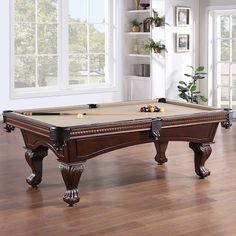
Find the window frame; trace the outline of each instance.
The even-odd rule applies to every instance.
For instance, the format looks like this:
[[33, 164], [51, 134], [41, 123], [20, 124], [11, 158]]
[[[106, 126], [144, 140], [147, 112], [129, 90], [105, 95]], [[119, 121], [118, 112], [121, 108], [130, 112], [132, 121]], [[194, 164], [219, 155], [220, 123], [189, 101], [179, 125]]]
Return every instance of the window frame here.
[[[232, 105], [233, 99], [233, 92], [236, 88], [232, 82], [232, 64], [236, 64], [236, 61], [232, 61], [232, 54], [230, 51], [230, 60], [224, 61], [218, 59], [218, 50], [217, 52], [218, 45], [218, 41], [223, 38], [218, 36], [218, 31], [217, 27], [221, 27], [217, 25], [218, 15], [230, 15], [236, 11], [236, 5], [228, 7], [229, 6], [219, 7], [212, 7], [208, 8], [208, 36], [207, 34], [208, 40], [208, 72], [209, 70], [208, 76], [209, 80], [208, 81], [208, 94], [212, 97], [213, 105], [219, 107], [222, 105], [221, 98], [221, 88], [228, 88], [229, 92], [228, 97], [229, 95], [229, 106], [226, 108], [232, 108], [233, 104]], [[222, 85], [220, 82], [221, 76], [218, 72], [218, 68], [221, 63], [227, 63], [229, 66], [229, 85]], [[233, 37], [229, 36], [230, 43], [231, 49]]]
[[68, 6], [69, 4], [67, 0], [58, 0], [58, 16], [57, 39], [57, 43], [58, 47], [57, 50], [58, 62], [57, 75], [58, 79], [57, 81], [57, 85], [52, 87], [46, 87], [16, 88], [14, 87], [15, 56], [15, 29], [15, 23], [14, 0], [10, 0], [10, 40], [11, 38], [10, 47], [10, 95], [12, 99], [19, 98], [27, 98], [42, 97], [64, 95], [74, 95], [90, 93], [98, 93], [118, 91], [116, 74], [114, 73], [116, 70], [116, 63], [114, 63], [114, 57], [116, 54], [116, 47], [113, 47], [113, 43], [117, 36], [116, 27], [115, 28], [116, 18], [116, 9], [114, 6], [114, 0], [105, 0], [106, 6], [107, 22], [108, 20], [107, 29], [106, 39], [105, 50], [105, 61], [106, 69], [105, 76], [108, 83], [100, 84], [89, 84], [81, 86], [82, 85], [69, 85], [69, 61], [68, 26]]

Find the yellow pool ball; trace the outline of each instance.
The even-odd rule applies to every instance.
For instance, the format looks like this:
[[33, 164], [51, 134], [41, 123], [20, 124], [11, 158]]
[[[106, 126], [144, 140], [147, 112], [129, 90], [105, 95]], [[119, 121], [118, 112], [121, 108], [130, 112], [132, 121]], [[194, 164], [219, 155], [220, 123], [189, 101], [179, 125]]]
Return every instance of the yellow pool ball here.
[[160, 110], [160, 112], [164, 112], [165, 111], [163, 107], [161, 107]]
[[151, 107], [149, 108], [150, 112], [154, 112], [155, 110], [155, 108], [153, 107]]

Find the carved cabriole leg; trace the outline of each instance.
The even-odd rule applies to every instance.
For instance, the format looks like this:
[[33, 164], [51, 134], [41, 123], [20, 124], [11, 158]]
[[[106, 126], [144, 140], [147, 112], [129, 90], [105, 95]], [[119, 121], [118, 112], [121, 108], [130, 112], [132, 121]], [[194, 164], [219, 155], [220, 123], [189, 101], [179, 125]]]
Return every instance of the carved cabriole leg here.
[[27, 177], [26, 182], [33, 187], [37, 187], [37, 185], [41, 183], [42, 177], [42, 164], [43, 158], [47, 156], [48, 154], [48, 148], [46, 147], [38, 147], [37, 149], [33, 150], [28, 149], [25, 154], [25, 158], [32, 170], [32, 174], [31, 175]]
[[155, 157], [155, 159], [159, 165], [161, 165], [169, 160], [167, 159], [165, 154], [168, 144], [167, 140], [166, 142], [154, 142], [155, 144], [156, 149], [157, 153]]
[[210, 155], [212, 151], [210, 144], [192, 143], [190, 142], [189, 146], [194, 152], [194, 153], [195, 171], [198, 176], [200, 176], [200, 178], [204, 178], [210, 175], [210, 172], [204, 165], [206, 161]]
[[66, 186], [66, 190], [64, 195], [63, 200], [71, 206], [76, 203], [79, 202], [80, 198], [78, 187], [78, 186], [80, 179], [82, 173], [85, 168], [85, 162], [81, 162], [73, 164], [68, 164], [60, 162], [59, 167], [61, 171], [62, 175], [64, 181]]

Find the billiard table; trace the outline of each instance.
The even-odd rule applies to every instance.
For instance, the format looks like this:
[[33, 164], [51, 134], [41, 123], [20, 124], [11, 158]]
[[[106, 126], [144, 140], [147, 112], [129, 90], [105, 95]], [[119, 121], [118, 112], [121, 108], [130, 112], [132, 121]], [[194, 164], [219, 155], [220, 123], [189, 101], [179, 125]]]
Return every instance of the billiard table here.
[[[182, 102], [174, 101], [162, 98], [158, 100], [133, 101], [105, 104], [93, 104], [70, 107], [65, 107], [33, 110], [7, 111], [3, 111], [3, 120], [6, 125], [5, 128], [7, 132], [13, 131], [15, 127], [20, 128], [25, 144], [26, 151], [25, 157], [28, 164], [32, 170], [32, 174], [26, 179], [27, 183], [33, 187], [39, 185], [42, 179], [42, 163], [44, 158], [48, 153], [48, 149], [51, 149], [57, 157], [59, 162], [59, 166], [66, 188], [63, 200], [71, 206], [78, 202], [80, 198], [78, 187], [81, 175], [85, 167], [86, 160], [107, 152], [121, 148], [139, 144], [153, 142], [157, 152], [155, 157], [156, 163], [161, 164], [167, 162], [167, 158], [165, 154], [169, 141], [185, 141], [189, 142], [189, 147], [194, 151], [194, 165], [196, 174], [202, 179], [210, 175], [210, 171], [205, 167], [205, 163], [212, 151], [210, 144], [213, 143], [215, 134], [220, 122], [223, 128], [230, 128], [233, 114], [231, 109], [219, 109], [206, 106]], [[148, 105], [157, 106], [163, 112], [140, 112], [140, 108]]]

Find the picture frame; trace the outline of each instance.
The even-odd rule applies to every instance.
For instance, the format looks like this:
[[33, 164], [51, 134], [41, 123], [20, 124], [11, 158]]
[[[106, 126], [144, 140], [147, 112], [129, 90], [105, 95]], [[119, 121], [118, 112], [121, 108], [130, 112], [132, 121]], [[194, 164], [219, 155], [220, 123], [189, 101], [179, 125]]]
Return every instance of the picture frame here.
[[176, 9], [176, 26], [190, 26], [190, 21], [191, 9], [188, 7], [183, 7], [177, 6]]
[[188, 34], [176, 34], [176, 52], [189, 52], [190, 50], [190, 35]]

